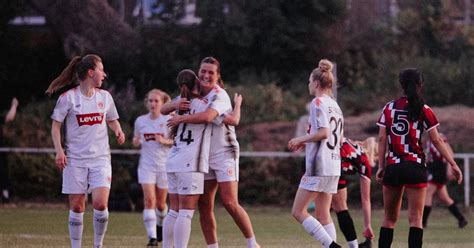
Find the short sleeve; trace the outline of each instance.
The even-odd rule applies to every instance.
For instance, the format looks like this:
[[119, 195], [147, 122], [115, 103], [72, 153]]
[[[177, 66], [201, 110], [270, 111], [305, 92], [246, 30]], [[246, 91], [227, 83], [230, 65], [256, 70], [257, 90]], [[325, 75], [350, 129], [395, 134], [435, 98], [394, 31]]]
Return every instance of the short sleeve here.
[[68, 113], [71, 108], [71, 102], [68, 97], [68, 96], [67, 92], [66, 94], [62, 94], [58, 99], [52, 114], [51, 117], [51, 119], [63, 123]]
[[218, 89], [219, 91], [210, 99], [209, 107], [217, 111], [218, 112], [218, 116], [222, 116], [230, 110], [231, 112], [232, 108], [232, 107], [229, 96], [227, 94], [224, 90], [220, 89]]
[[389, 104], [385, 105], [379, 118], [376, 124], [379, 126], [384, 127], [386, 127], [386, 122], [385, 111], [388, 105]]
[[318, 98], [317, 98], [313, 101], [314, 117], [315, 121], [316, 119], [316, 123], [315, 123], [317, 128], [330, 128], [328, 115], [327, 111], [324, 110], [324, 107], [322, 101]]
[[113, 99], [111, 95], [107, 91], [107, 96], [109, 105], [107, 110], [106, 119], [109, 121], [111, 121], [119, 119], [119, 116]]
[[135, 120], [134, 125], [134, 137], [138, 137], [140, 136], [139, 129], [139, 121], [140, 117], [139, 117]]
[[439, 125], [439, 123], [435, 114], [429, 106], [425, 105], [424, 106], [423, 110], [424, 114], [424, 118], [423, 122], [424, 128], [428, 131], [435, 127]]

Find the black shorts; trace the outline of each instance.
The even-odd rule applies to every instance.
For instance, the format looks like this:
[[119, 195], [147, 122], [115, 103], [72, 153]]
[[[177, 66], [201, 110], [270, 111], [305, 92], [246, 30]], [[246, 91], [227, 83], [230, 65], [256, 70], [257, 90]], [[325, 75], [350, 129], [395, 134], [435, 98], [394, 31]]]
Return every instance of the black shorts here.
[[404, 186], [412, 188], [422, 188], [427, 186], [428, 175], [428, 171], [425, 165], [414, 162], [401, 162], [403, 163], [389, 165], [385, 168], [383, 182], [384, 186]]
[[429, 181], [438, 184], [446, 184], [448, 180], [447, 177], [447, 164], [442, 162], [443, 161], [434, 161], [427, 164], [428, 170], [430, 175], [429, 177]]

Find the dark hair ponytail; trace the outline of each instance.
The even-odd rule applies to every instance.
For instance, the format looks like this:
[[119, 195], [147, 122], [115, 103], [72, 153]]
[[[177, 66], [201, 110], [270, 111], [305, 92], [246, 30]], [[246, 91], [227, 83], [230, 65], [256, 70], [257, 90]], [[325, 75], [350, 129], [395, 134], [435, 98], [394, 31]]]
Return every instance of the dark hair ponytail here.
[[399, 81], [408, 99], [408, 118], [413, 121], [417, 121], [422, 113], [422, 109], [424, 105], [424, 101], [421, 94], [422, 85], [424, 80], [421, 72], [414, 68], [409, 68], [401, 71], [399, 75]]

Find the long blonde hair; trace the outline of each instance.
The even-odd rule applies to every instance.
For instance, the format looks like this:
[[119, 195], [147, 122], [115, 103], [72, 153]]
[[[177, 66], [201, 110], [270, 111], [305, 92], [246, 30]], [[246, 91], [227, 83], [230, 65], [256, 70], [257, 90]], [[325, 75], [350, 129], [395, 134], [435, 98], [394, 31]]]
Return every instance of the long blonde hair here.
[[369, 137], [364, 140], [365, 141], [360, 142], [360, 144], [362, 148], [366, 154], [372, 167], [374, 167], [378, 159], [378, 144], [375, 138], [376, 137]]
[[171, 99], [169, 95], [163, 91], [159, 89], [154, 88], [149, 91], [148, 92], [144, 100], [145, 106], [147, 106], [147, 103], [149, 99], [150, 95], [155, 94], [157, 94], [160, 98], [162, 102], [162, 104], [164, 104], [170, 101]]

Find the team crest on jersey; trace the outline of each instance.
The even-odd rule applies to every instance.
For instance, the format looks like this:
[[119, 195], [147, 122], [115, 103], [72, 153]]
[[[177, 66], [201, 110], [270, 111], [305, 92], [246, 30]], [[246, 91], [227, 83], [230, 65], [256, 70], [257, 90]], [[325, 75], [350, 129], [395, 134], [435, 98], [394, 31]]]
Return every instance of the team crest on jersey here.
[[97, 105], [99, 109], [103, 109], [104, 107], [104, 102], [100, 101], [97, 103]]
[[104, 118], [104, 113], [92, 113], [88, 114], [80, 114], [76, 115], [76, 118], [79, 126], [88, 125], [92, 126], [93, 125], [97, 124], [101, 124]]

